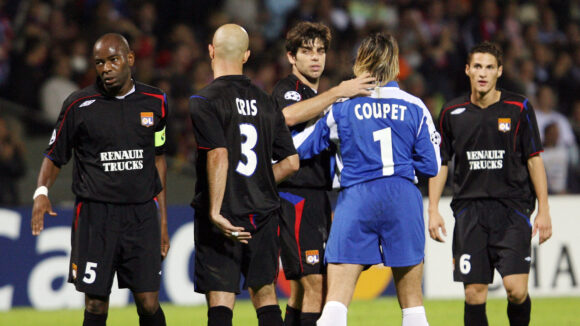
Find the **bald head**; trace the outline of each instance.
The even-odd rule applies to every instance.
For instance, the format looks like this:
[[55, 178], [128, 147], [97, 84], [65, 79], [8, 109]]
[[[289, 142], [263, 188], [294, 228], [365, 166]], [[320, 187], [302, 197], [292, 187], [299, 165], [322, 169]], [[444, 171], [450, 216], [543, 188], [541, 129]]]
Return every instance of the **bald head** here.
[[214, 35], [212, 43], [215, 57], [220, 59], [236, 61], [245, 61], [244, 58], [248, 49], [249, 39], [247, 32], [241, 26], [234, 24], [225, 24], [218, 28]]
[[113, 48], [118, 51], [115, 51], [126, 55], [130, 52], [130, 48], [128, 42], [125, 37], [120, 34], [116, 33], [107, 33], [100, 37], [95, 43], [93, 50], [95, 52], [100, 50], [109, 48]]

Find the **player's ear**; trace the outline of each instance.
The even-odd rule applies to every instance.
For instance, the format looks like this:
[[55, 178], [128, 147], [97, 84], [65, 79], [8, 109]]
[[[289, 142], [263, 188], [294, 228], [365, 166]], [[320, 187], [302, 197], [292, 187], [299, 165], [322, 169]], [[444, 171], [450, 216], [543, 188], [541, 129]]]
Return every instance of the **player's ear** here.
[[465, 67], [465, 73], [468, 77], [469, 75], [469, 64], [466, 64]]
[[212, 59], [213, 61], [215, 54], [215, 49], [213, 45], [211, 44], [208, 45], [208, 50], [210, 59]]
[[295, 55], [293, 55], [289, 50], [287, 53], [288, 62], [289, 60], [290, 64], [294, 65], [296, 63], [296, 59]]
[[242, 63], [245, 64], [249, 58], [250, 56], [250, 50], [246, 50], [244, 54], [243, 60]]
[[135, 55], [133, 51], [130, 51], [127, 55], [127, 60], [129, 67], [132, 67], [134, 65], [135, 59]]
[[502, 76], [503, 72], [503, 65], [502, 65], [498, 67], [498, 78]]

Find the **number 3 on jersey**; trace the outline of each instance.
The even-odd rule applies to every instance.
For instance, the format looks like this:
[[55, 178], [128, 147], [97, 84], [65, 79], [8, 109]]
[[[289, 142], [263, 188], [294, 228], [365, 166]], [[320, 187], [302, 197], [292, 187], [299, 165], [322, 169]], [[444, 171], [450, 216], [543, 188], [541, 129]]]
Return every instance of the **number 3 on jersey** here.
[[383, 165], [383, 176], [389, 176], [394, 174], [394, 165], [392, 143], [392, 137], [391, 128], [390, 127], [382, 129], [373, 132], [374, 142], [379, 141], [380, 147], [381, 156], [381, 160]]
[[[251, 176], [254, 172], [256, 168], [257, 164], [257, 155], [253, 150], [257, 142], [257, 132], [255, 127], [251, 124], [244, 123], [239, 125], [240, 132], [242, 137], [241, 149], [241, 153], [246, 159], [246, 164], [240, 159], [236, 168], [236, 172], [246, 176]], [[245, 136], [245, 140], [243, 139]]]

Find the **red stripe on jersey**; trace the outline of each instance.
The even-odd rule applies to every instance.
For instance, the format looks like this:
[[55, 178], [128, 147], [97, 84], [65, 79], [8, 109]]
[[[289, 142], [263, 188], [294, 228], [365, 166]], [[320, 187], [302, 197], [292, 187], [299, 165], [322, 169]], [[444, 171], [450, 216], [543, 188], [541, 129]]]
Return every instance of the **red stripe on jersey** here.
[[[443, 118], [444, 114], [449, 110], [463, 105], [467, 105], [471, 102], [465, 102], [463, 103], [457, 104], [444, 109], [442, 112], [441, 112], [439, 121], [440, 127], [441, 138], [443, 139], [443, 130], [442, 126]], [[441, 142], [440, 145], [441, 147], [441, 144], [444, 142]]]
[[300, 238], [300, 232], [299, 234], [301, 222], [304, 206], [305, 200], [303, 199], [295, 205], [295, 216], [296, 216], [294, 229], [295, 235], [296, 244], [297, 244], [300, 267], [301, 272], [304, 272], [302, 261], [300, 242], [299, 240]]
[[523, 103], [523, 102], [508, 101], [504, 101], [504, 103], [509, 104], [515, 105], [519, 107], [520, 108], [520, 112], [522, 111], [524, 106]]
[[299, 89], [299, 85], [300, 81], [298, 80], [297, 79], [296, 84], [295, 90], [298, 91]]
[[102, 96], [99, 94], [94, 94], [92, 95], [80, 98], [72, 102], [66, 109], [62, 120], [58, 131], [56, 135], [55, 140], [51, 149], [47, 154], [49, 157], [50, 155], [54, 149], [59, 136], [62, 130], [63, 125], [66, 120], [66, 117], [73, 105], [82, 100], [85, 99], [93, 97], [97, 97]]
[[74, 224], [74, 230], [76, 230], [78, 225], [78, 221], [82, 205], [82, 202], [80, 202], [77, 204], [76, 213]]
[[251, 225], [255, 228], [253, 229], [257, 229], [257, 227], [255, 223], [254, 218], [255, 214], [249, 214], [249, 217]]
[[199, 146], [196, 148], [200, 149], [205, 150], [210, 150], [211, 148]]
[[541, 151], [537, 151], [537, 152], [531, 154], [529, 157], [532, 157], [538, 155], [543, 152], [544, 152], [542, 149]]
[[[514, 105], [520, 108], [520, 115], [523, 110], [524, 106], [523, 102], [509, 101], [504, 101], [504, 103]], [[513, 140], [514, 146], [514, 153], [516, 150], [516, 145], [517, 135], [519, 131], [519, 127], [520, 125], [521, 119], [519, 119], [517, 125], [516, 124], [516, 129], [514, 135], [514, 142]]]
[[165, 117], [165, 99], [164, 95], [160, 94], [154, 94], [150, 93], [142, 92], [142, 94], [150, 96], [155, 97], [161, 100], [162, 104], [161, 106], [162, 114], [162, 118]]

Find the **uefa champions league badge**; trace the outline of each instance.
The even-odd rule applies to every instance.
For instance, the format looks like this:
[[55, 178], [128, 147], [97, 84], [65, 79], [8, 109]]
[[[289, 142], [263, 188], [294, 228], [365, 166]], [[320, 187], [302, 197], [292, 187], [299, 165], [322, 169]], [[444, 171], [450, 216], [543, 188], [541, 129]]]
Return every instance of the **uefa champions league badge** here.
[[317, 250], [308, 250], [305, 252], [306, 256], [306, 262], [311, 265], [315, 265], [315, 264], [319, 263], [320, 260], [319, 255], [319, 251]]
[[147, 127], [153, 126], [154, 122], [153, 112], [141, 112], [140, 115], [141, 125]]
[[498, 118], [498, 130], [505, 133], [510, 131], [511, 129], [511, 118]]

